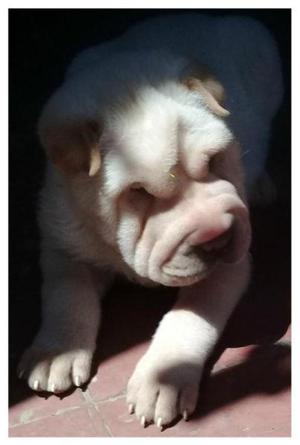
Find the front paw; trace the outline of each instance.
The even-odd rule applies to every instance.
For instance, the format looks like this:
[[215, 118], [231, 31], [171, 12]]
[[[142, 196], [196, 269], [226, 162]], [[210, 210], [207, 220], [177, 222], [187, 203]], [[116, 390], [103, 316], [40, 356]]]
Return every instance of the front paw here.
[[199, 385], [202, 367], [197, 363], [188, 360], [183, 358], [154, 357], [149, 354], [145, 354], [138, 364], [132, 376], [129, 381], [127, 391], [127, 401], [130, 413], [135, 413], [140, 422], [143, 427], [150, 423], [155, 422], [158, 428], [162, 430], [164, 426], [168, 425], [179, 416], [182, 416], [186, 421], [193, 412], [197, 402]]
[[91, 364], [93, 355], [93, 351], [86, 348], [82, 348], [66, 347], [55, 350], [46, 346], [37, 345], [33, 344], [30, 348], [26, 350], [21, 359], [18, 368], [18, 376], [27, 380], [29, 386], [36, 391], [46, 391], [54, 393], [61, 393], [69, 389], [73, 386], [80, 386], [87, 382], [90, 376]]

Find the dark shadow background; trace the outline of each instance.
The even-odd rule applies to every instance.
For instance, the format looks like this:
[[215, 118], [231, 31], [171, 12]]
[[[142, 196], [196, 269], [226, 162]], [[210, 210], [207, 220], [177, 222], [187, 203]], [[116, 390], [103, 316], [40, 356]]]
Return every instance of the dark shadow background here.
[[[158, 14], [190, 12], [194, 10], [62, 10], [15, 10], [9, 11], [9, 137], [10, 141], [9, 164], [9, 280], [10, 302], [9, 308], [10, 344], [10, 403], [14, 403], [30, 395], [23, 383], [16, 380], [15, 371], [17, 362], [22, 351], [31, 341], [38, 328], [40, 319], [40, 290], [41, 278], [38, 265], [39, 239], [36, 221], [36, 210], [38, 193], [43, 177], [45, 159], [36, 136], [36, 124], [42, 106], [53, 91], [61, 83], [66, 68], [74, 56], [83, 49], [120, 35], [133, 23]], [[291, 14], [289, 9], [248, 9], [204, 10], [195, 10], [212, 14], [240, 14], [255, 17], [269, 28], [277, 40], [282, 60], [285, 88], [284, 102], [274, 124], [267, 168], [277, 187], [277, 200], [269, 206], [252, 209], [252, 220], [254, 231], [252, 250], [254, 261], [252, 282], [249, 290], [234, 313], [217, 350], [222, 351], [226, 346], [238, 346], [252, 343], [263, 344], [274, 341], [283, 335], [290, 323], [290, 116], [290, 56]], [[119, 280], [105, 303], [104, 322], [95, 366], [107, 357], [151, 336], [161, 316], [171, 305], [174, 299], [174, 289], [145, 289]]]

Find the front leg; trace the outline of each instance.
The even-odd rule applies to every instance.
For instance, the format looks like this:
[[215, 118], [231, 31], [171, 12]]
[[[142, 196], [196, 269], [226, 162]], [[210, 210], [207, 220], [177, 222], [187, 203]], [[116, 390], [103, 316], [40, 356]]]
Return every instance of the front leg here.
[[[74, 385], [81, 386], [89, 379], [93, 354], [95, 348], [100, 316], [99, 291], [93, 273], [86, 265], [75, 262], [60, 252], [48, 248], [42, 252], [42, 270], [43, 274], [42, 301], [42, 323], [39, 331], [32, 345], [25, 352], [20, 362], [18, 370], [19, 376], [26, 379], [30, 387], [37, 391], [47, 391], [58, 393], [65, 391]], [[102, 292], [104, 287], [102, 282]]]
[[179, 415], [183, 416], [185, 421], [194, 410], [197, 402], [199, 385], [204, 365], [218, 340], [231, 313], [240, 297], [245, 290], [248, 283], [249, 273], [249, 259], [245, 259], [237, 265], [220, 265], [212, 272], [208, 278], [193, 286], [180, 289], [178, 300], [173, 309], [163, 317], [148, 350], [139, 362], [128, 384], [127, 397], [130, 412], [134, 411], [143, 426], [153, 421], [161, 428], [169, 423]]

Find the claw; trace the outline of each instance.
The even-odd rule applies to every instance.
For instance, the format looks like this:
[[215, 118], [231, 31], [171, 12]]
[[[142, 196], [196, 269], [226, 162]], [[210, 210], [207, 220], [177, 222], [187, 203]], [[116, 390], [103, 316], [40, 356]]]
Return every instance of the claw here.
[[146, 421], [145, 416], [142, 416], [141, 419], [141, 425], [144, 429], [146, 425]]
[[157, 421], [156, 425], [160, 430], [161, 431], [163, 430], [162, 419], [160, 416]]
[[56, 386], [54, 382], [51, 386], [50, 384], [50, 392], [51, 392], [55, 393], [56, 389]]
[[35, 380], [33, 383], [33, 389], [36, 391], [38, 391], [39, 387], [39, 380]]
[[182, 414], [182, 416], [184, 420], [184, 421], [188, 421], [188, 414], [187, 410], [184, 410]]
[[22, 378], [24, 375], [25, 371], [24, 370], [20, 370], [18, 373], [18, 378], [21, 379], [22, 379]]
[[80, 387], [82, 385], [81, 378], [79, 376], [75, 376], [74, 381], [75, 386]]
[[128, 408], [129, 414], [133, 414], [134, 412], [134, 405], [133, 404], [129, 404]]

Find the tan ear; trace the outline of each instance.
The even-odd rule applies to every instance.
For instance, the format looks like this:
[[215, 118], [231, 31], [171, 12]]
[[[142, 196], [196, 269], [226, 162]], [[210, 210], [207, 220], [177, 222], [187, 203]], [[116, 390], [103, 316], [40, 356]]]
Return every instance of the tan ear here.
[[225, 99], [225, 91], [223, 87], [219, 81], [215, 78], [213, 74], [208, 71], [205, 67], [197, 67], [192, 69], [187, 77], [183, 78], [182, 82], [187, 88], [191, 90], [198, 91], [201, 95], [206, 103], [209, 109], [215, 114], [221, 117], [226, 117], [230, 115], [230, 112], [223, 107], [222, 105]]
[[94, 175], [100, 170], [101, 162], [99, 141], [101, 134], [100, 124], [91, 120], [85, 121], [70, 121], [44, 126], [40, 134], [42, 143], [44, 146], [49, 157], [59, 170], [69, 175], [73, 175], [81, 172], [85, 172], [90, 176]]

